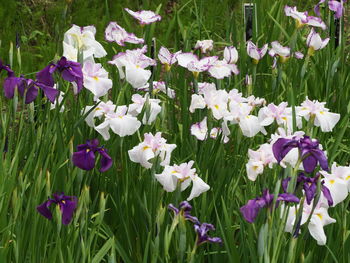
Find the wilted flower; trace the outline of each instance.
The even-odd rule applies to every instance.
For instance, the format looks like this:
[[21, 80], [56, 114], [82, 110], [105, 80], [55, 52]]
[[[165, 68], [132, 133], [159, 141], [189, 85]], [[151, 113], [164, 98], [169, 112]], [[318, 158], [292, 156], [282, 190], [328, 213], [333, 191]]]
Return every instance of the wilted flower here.
[[171, 204], [168, 205], [168, 209], [172, 210], [174, 212], [175, 216], [179, 216], [178, 215], [182, 216], [187, 220], [191, 221], [193, 223], [200, 224], [200, 223], [197, 217], [191, 215], [192, 206], [186, 201], [182, 201], [179, 206], [178, 208]]
[[110, 22], [106, 28], [105, 31], [105, 39], [110, 42], [115, 42], [119, 45], [121, 46], [125, 46], [125, 43], [142, 44], [144, 43], [144, 39], [136, 37], [133, 33], [129, 33], [115, 22]]
[[69, 224], [72, 220], [73, 214], [77, 206], [77, 197], [73, 196], [67, 196], [63, 194], [65, 193], [55, 193], [54, 195], [53, 193], [53, 198], [48, 198], [48, 200], [41, 204], [42, 205], [37, 206], [37, 211], [42, 215], [48, 219], [51, 220], [52, 218], [52, 214], [49, 208], [52, 204], [54, 204], [58, 205], [62, 214], [62, 223], [65, 225]]
[[212, 50], [213, 48], [213, 40], [203, 40], [201, 41], [199, 40], [196, 42], [195, 49], [201, 49], [202, 54], [203, 53], [207, 53], [207, 52]]
[[213, 243], [222, 243], [222, 239], [218, 237], [211, 237], [207, 234], [210, 230], [214, 231], [215, 229], [214, 225], [207, 223], [203, 223], [201, 224], [196, 224], [195, 223], [194, 228], [197, 234], [197, 241], [196, 245], [199, 246], [204, 243], [206, 242]]
[[127, 8], [124, 8], [125, 12], [126, 11], [132, 16], [139, 21], [141, 25], [155, 23], [153, 22], [160, 21], [162, 19], [160, 15], [156, 14], [152, 11], [145, 10], [137, 11], [135, 12]]
[[87, 140], [85, 144], [78, 145], [77, 148], [78, 151], [73, 153], [72, 160], [73, 164], [78, 167], [84, 170], [92, 170], [95, 166], [95, 153], [98, 152], [101, 156], [100, 164], [101, 168], [100, 167], [100, 172], [104, 172], [111, 168], [113, 162], [112, 159], [107, 153], [106, 149], [103, 147], [98, 147], [99, 143], [98, 139], [95, 139], [91, 140]]

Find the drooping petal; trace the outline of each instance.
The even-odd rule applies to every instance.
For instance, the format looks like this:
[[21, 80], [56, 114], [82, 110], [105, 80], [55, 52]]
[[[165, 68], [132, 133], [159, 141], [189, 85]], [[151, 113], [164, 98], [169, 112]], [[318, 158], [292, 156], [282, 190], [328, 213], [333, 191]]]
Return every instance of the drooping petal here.
[[111, 157], [108, 154], [106, 150], [107, 149], [101, 148], [97, 150], [100, 153], [101, 157], [100, 166], [101, 164], [100, 172], [104, 172], [110, 169], [113, 163], [113, 161]]
[[49, 211], [49, 207], [52, 203], [52, 201], [50, 200], [47, 201], [38, 206], [37, 207], [37, 211], [42, 215], [48, 219], [51, 220], [52, 218], [52, 214], [50, 210]]
[[210, 188], [210, 186], [203, 181], [200, 177], [196, 176], [195, 175], [192, 179], [192, 189], [190, 195], [187, 199], [187, 201], [189, 201], [196, 197], [197, 197], [204, 192], [208, 191]]
[[65, 225], [69, 224], [71, 222], [73, 215], [74, 212], [77, 206], [77, 201], [76, 197], [73, 197], [72, 200], [64, 200], [65, 203], [63, 204], [61, 204], [62, 218], [62, 223]]

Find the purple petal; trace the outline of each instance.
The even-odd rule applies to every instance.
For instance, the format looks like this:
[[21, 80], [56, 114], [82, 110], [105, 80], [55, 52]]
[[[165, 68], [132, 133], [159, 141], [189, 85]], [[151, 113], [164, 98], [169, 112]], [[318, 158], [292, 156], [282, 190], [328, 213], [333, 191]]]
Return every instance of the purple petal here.
[[6, 77], [3, 84], [4, 89], [4, 93], [6, 98], [11, 99], [13, 98], [16, 87], [18, 87], [23, 81], [23, 79], [22, 78], [14, 77]]
[[313, 156], [317, 159], [320, 165], [323, 170], [327, 171], [329, 170], [327, 157], [326, 157], [324, 152], [322, 150], [318, 149], [313, 149], [312, 152]]
[[105, 149], [101, 148], [97, 151], [101, 154], [101, 158], [100, 165], [101, 165], [100, 172], [104, 172], [111, 168], [113, 162], [112, 158], [108, 155]]
[[287, 192], [288, 185], [290, 180], [291, 180], [291, 177], [289, 177], [282, 180], [282, 188], [284, 192]]
[[246, 205], [240, 208], [240, 210], [244, 218], [247, 222], [252, 223], [254, 222], [261, 208], [262, 207], [258, 204], [257, 204], [256, 200], [249, 200]]
[[315, 196], [317, 188], [317, 183], [315, 182], [309, 183], [311, 182], [306, 182], [303, 184], [303, 188], [305, 192], [306, 200], [308, 205], [310, 205]]
[[186, 212], [190, 212], [192, 210], [192, 206], [190, 205], [188, 201], [184, 201], [180, 203], [179, 208], [182, 210]]
[[318, 4], [314, 7], [314, 12], [315, 12], [317, 16], [321, 16], [320, 13], [320, 5], [326, 1], [324, 0], [320, 0]]
[[66, 225], [70, 223], [72, 219], [73, 215], [74, 212], [77, 206], [77, 199], [76, 197], [72, 197], [73, 200], [65, 200], [61, 201], [60, 206], [62, 213], [62, 223]]
[[329, 206], [332, 206], [334, 202], [333, 203], [333, 199], [331, 195], [330, 191], [326, 186], [322, 185], [321, 189], [324, 196], [327, 200]]
[[294, 145], [295, 141], [294, 140], [285, 138], [280, 138], [273, 144], [272, 148], [275, 159], [276, 157], [277, 162], [281, 162], [282, 160], [288, 153], [291, 149], [297, 147]]
[[207, 240], [208, 241], [212, 243], [221, 243], [219, 244], [223, 243], [222, 239], [218, 237], [208, 237]]
[[200, 222], [197, 217], [193, 216], [188, 213], [185, 213], [184, 215], [185, 219], [190, 221], [195, 224], [200, 224]]
[[95, 156], [94, 152], [87, 149], [88, 150], [84, 150], [76, 152], [73, 153], [72, 160], [74, 165], [84, 170], [91, 170], [94, 168], [95, 164]]
[[56, 98], [59, 94], [60, 91], [56, 89], [46, 85], [42, 83], [38, 83], [37, 81], [36, 85], [44, 92], [45, 96], [49, 99], [51, 103], [54, 103]]
[[282, 201], [289, 202], [298, 203], [300, 202], [299, 198], [298, 198], [293, 194], [286, 193], [282, 193], [281, 195], [280, 193], [277, 199], [277, 201]]
[[50, 210], [49, 211], [49, 207], [52, 203], [52, 201], [50, 200], [47, 201], [38, 206], [37, 207], [37, 211], [42, 215], [48, 219], [51, 220], [52, 218], [52, 214]]
[[180, 210], [179, 212], [179, 209], [172, 204], [169, 204], [168, 207], [168, 209], [172, 210], [175, 214], [175, 215], [179, 214]]
[[56, 69], [56, 65], [52, 64], [50, 64], [36, 74], [36, 77], [37, 81], [42, 83], [46, 85], [46, 86], [53, 87], [54, 85], [54, 80], [52, 75]]
[[309, 173], [313, 172], [317, 164], [317, 159], [312, 155], [310, 155], [306, 157], [303, 161], [303, 165], [305, 172]]
[[38, 94], [38, 89], [36, 85], [31, 85], [27, 90], [25, 99], [25, 103], [28, 104], [34, 101], [36, 98]]

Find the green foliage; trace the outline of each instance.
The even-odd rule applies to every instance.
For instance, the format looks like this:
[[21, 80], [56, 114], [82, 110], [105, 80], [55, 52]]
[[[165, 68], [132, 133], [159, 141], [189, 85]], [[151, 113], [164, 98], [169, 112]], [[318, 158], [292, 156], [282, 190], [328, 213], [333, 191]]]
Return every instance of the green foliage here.
[[[103, 138], [86, 124], [80, 110], [87, 105], [93, 105], [93, 96], [85, 89], [75, 97], [68, 83], [61, 82], [60, 86], [67, 94], [63, 103], [66, 109], [60, 114], [60, 105], [50, 111], [50, 103], [40, 95], [33, 104], [25, 105], [22, 100], [7, 100], [1, 90], [0, 103], [0, 146], [1, 152], [0, 173], [0, 262], [184, 262], [192, 259], [196, 262], [288, 262], [346, 262], [349, 258], [349, 200], [331, 210], [337, 223], [326, 227], [327, 247], [319, 247], [304, 228], [305, 234], [296, 240], [279, 228], [271, 229], [271, 222], [282, 222], [278, 215], [267, 212], [261, 214], [255, 224], [247, 224], [238, 210], [248, 200], [260, 195], [263, 189], [277, 181], [277, 170], [268, 170], [253, 183], [247, 179], [245, 167], [248, 149], [255, 149], [267, 140], [266, 136], [260, 135], [250, 138], [243, 137], [238, 128], [232, 128], [230, 142], [224, 145], [218, 140], [197, 141], [189, 132], [190, 125], [201, 120], [202, 115], [189, 113], [191, 73], [176, 67], [167, 76], [159, 64], [155, 70], [154, 80], [166, 80], [178, 95], [175, 101], [157, 94], [162, 101], [163, 111], [152, 126], [141, 126], [139, 133], [122, 138], [114, 134], [104, 144], [115, 162], [107, 173], [100, 173], [97, 168], [88, 172], [73, 166], [71, 157], [77, 146], [92, 138]], [[0, 57], [9, 64], [9, 52], [12, 44], [13, 69], [29, 78], [62, 53], [63, 34], [73, 23], [82, 26], [94, 24], [97, 30], [96, 38], [108, 52], [107, 57], [99, 60], [110, 74], [114, 84], [108, 98], [119, 105], [131, 103], [132, 87], [120, 78], [113, 67], [106, 62], [116, 53], [135, 46], [128, 44], [125, 48], [104, 41], [104, 30], [109, 21], [116, 21], [128, 31], [149, 40], [156, 36], [157, 49], [162, 45], [174, 50], [190, 51], [198, 39], [213, 39], [215, 43], [213, 54], [221, 55], [225, 45], [237, 46], [240, 56], [237, 66], [242, 71], [240, 75], [217, 81], [217, 85], [228, 90], [235, 88], [248, 95], [244, 80], [246, 74], [254, 75], [253, 94], [276, 104], [285, 100], [296, 106], [307, 97], [326, 102], [331, 111], [341, 113], [341, 120], [332, 133], [323, 133], [315, 127], [310, 134], [319, 139], [329, 154], [329, 159], [346, 166], [350, 157], [349, 132], [350, 69], [345, 57], [347, 47], [344, 39], [339, 47], [335, 49], [332, 16], [325, 8], [324, 15], [331, 28], [329, 45], [309, 59], [302, 60], [290, 59], [287, 63], [272, 69], [272, 58], [266, 56], [255, 68], [246, 53], [242, 7], [242, 1], [219, 0], [119, 1], [112, 0], [100, 1], [73, 0], [69, 1], [30, 0], [24, 1], [0, 1], [1, 39]], [[191, 257], [196, 236], [191, 224], [167, 211], [169, 202], [177, 205], [188, 196], [189, 191], [169, 193], [164, 191], [152, 174], [161, 172], [162, 168], [158, 166], [152, 172], [130, 161], [127, 151], [139, 143], [144, 133], [160, 131], [169, 143], [176, 143], [177, 147], [172, 156], [172, 164], [193, 160], [198, 173], [211, 186], [211, 190], [192, 201], [194, 215], [202, 222], [209, 222], [216, 225], [216, 231], [210, 234], [223, 238], [223, 245], [205, 244], [197, 248], [195, 255]], [[295, 49], [307, 54], [305, 38], [308, 32], [307, 27], [296, 31], [292, 19], [284, 16], [283, 5], [297, 3], [300, 11], [313, 6], [303, 6], [304, 1], [282, 1], [260, 0], [256, 2], [254, 40], [259, 46], [277, 40], [286, 45], [294, 41]], [[76, 195], [79, 200], [72, 224], [65, 226], [61, 224], [59, 210], [54, 211], [54, 220], [48, 221], [37, 213], [36, 206], [43, 202], [56, 191], [63, 191], [68, 195]], [[123, 10], [124, 6], [136, 10], [142, 9], [159, 10], [164, 20], [150, 27], [141, 27]], [[20, 37], [21, 43], [19, 52], [15, 46], [17, 32]], [[200, 81], [209, 81], [208, 76], [201, 74]], [[218, 124], [211, 118], [210, 125]], [[295, 252], [289, 255], [288, 247]]]

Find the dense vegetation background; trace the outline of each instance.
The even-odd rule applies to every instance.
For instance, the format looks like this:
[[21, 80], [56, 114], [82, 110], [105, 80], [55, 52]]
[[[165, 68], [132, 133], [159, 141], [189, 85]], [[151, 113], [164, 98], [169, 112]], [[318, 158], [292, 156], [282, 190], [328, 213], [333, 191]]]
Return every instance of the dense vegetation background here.
[[[148, 174], [137, 165], [128, 163], [127, 151], [139, 142], [137, 136], [124, 139], [114, 136], [109, 146], [116, 161], [112, 171], [103, 175], [84, 174], [70, 164], [70, 156], [77, 145], [96, 135], [79, 117], [66, 114], [57, 118], [46, 111], [37, 115], [37, 126], [27, 121], [27, 112], [14, 114], [14, 119], [4, 113], [1, 119], [1, 148], [7, 149], [0, 167], [0, 262], [140, 262], [174, 261], [178, 256], [177, 251], [184, 251], [195, 238], [191, 228], [187, 229], [188, 240], [185, 248], [173, 243], [170, 258], [163, 258], [165, 237], [164, 233], [169, 230], [172, 218], [167, 211], [167, 203], [180, 202], [186, 196], [167, 195]], [[120, 81], [114, 67], [106, 63], [115, 54], [122, 51], [121, 47], [104, 41], [104, 30], [109, 21], [116, 21], [130, 32], [142, 37], [143, 29], [123, 9], [127, 7], [134, 10], [158, 10], [164, 19], [155, 25], [154, 33], [157, 47], [164, 46], [177, 50], [190, 51], [198, 39], [214, 39], [216, 52], [222, 52], [224, 46], [235, 45], [241, 53], [238, 66], [242, 73], [231, 81], [224, 80], [221, 84], [229, 89], [236, 88], [242, 91], [245, 75], [251, 73], [250, 60], [245, 53], [244, 28], [242, 5], [244, 1], [224, 0], [151, 0], [147, 1], [121, 0], [69, 0], [65, 1], [29, 0], [0, 1], [0, 57], [5, 61], [10, 61], [9, 51], [13, 56], [13, 68], [17, 71], [31, 77], [56, 57], [61, 56], [63, 35], [73, 24], [84, 26], [94, 24], [97, 29], [96, 39], [107, 49], [108, 56], [100, 60], [112, 76], [115, 85], [112, 97], [117, 98], [120, 90], [126, 88], [126, 95], [122, 97], [121, 102], [128, 103], [131, 88]], [[193, 158], [197, 163], [203, 178], [209, 178], [209, 183], [214, 190], [194, 202], [194, 212], [201, 220], [214, 223], [217, 227], [215, 235], [223, 238], [224, 246], [207, 246], [199, 252], [199, 262], [235, 262], [239, 260], [256, 262], [259, 258], [257, 249], [259, 229], [247, 224], [240, 215], [239, 209], [247, 200], [259, 195], [266, 182], [258, 181], [254, 186], [246, 179], [245, 166], [248, 148], [253, 148], [266, 141], [263, 135], [250, 140], [238, 135], [227, 145], [211, 142], [201, 144], [184, 132], [188, 139], [178, 130], [172, 130], [160, 120], [154, 128], [145, 128], [143, 132], [155, 131], [161, 129], [170, 142], [178, 145], [174, 158], [178, 163]], [[327, 107], [343, 116], [333, 133], [314, 133], [329, 153], [330, 159], [345, 165], [349, 163], [350, 155], [348, 120], [350, 106], [349, 31], [347, 31], [348, 8], [341, 29], [344, 33], [344, 42], [336, 50], [334, 40], [334, 28], [329, 29], [331, 40], [328, 48], [311, 60], [305, 80], [306, 91], [302, 90], [296, 96], [297, 103], [303, 102], [305, 96], [327, 102]], [[348, 262], [350, 257], [349, 224], [348, 201], [332, 215], [338, 220], [337, 225], [327, 227], [328, 247], [318, 247], [309, 235], [299, 238], [295, 262], [314, 262], [322, 259], [326, 262]], [[311, 10], [317, 1], [256, 0], [257, 9], [253, 40], [261, 45], [276, 40], [287, 42], [294, 28], [291, 19], [284, 16], [283, 8], [285, 4], [298, 6], [298, 10]], [[281, 77], [281, 88], [278, 93], [271, 88], [276, 76], [271, 71], [271, 58], [259, 63], [254, 94], [276, 104], [286, 99], [289, 89], [300, 85], [300, 72], [303, 62], [294, 61], [286, 67]], [[80, 204], [74, 222], [75, 227], [64, 228], [45, 221], [34, 209], [53, 191], [60, 188], [78, 196]], [[178, 93], [192, 81], [192, 76], [179, 69], [179, 78], [171, 81]], [[190, 119], [182, 119], [185, 109], [181, 109], [177, 122], [185, 127], [191, 124]], [[9, 102], [2, 95], [0, 107], [3, 113], [9, 111]], [[156, 73], [158, 79], [164, 78], [159, 66]], [[297, 43], [300, 48], [305, 47], [303, 39]], [[16, 42], [20, 49], [20, 62], [16, 49]], [[290, 235], [286, 235], [284, 245], [288, 244]], [[332, 19], [329, 15], [325, 20], [330, 24]], [[179, 233], [176, 240], [183, 240]], [[282, 263], [285, 259], [285, 255], [280, 257]]]

